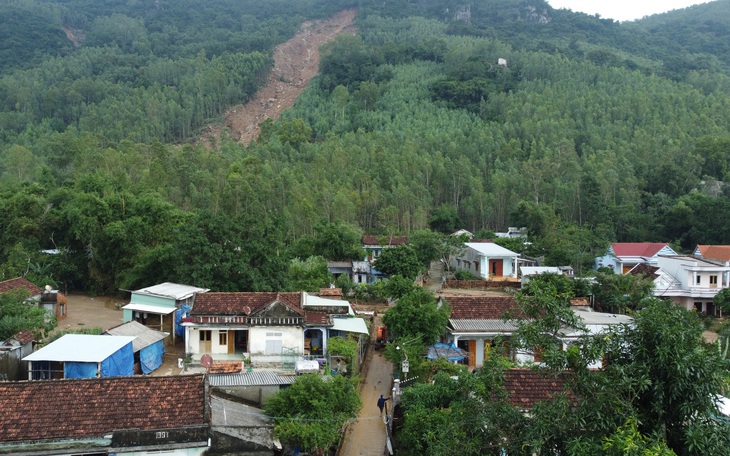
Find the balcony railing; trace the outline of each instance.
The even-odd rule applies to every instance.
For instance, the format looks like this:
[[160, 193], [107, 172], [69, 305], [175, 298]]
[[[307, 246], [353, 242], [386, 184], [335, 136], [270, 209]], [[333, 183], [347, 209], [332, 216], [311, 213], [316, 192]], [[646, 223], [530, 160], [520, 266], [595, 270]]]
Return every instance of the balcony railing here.
[[198, 324], [238, 324], [252, 326], [299, 326], [303, 325], [304, 321], [303, 317], [259, 317], [237, 316], [195, 316], [183, 320]]

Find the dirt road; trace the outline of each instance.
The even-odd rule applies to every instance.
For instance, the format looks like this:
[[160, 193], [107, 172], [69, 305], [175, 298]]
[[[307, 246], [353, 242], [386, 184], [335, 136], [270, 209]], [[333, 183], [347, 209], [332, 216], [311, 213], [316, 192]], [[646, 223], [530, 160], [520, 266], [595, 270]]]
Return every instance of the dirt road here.
[[351, 9], [342, 11], [327, 20], [305, 22], [295, 37], [277, 47], [274, 54], [275, 65], [268, 78], [267, 85], [258, 91], [248, 104], [233, 107], [226, 113], [223, 125], [211, 126], [201, 135], [199, 142], [210, 146], [207, 138], [212, 137], [219, 142], [222, 128], [228, 128], [232, 138], [245, 145], [256, 139], [260, 131], [259, 124], [268, 118], [277, 120], [282, 111], [293, 106], [294, 102], [318, 71], [320, 58], [319, 49], [322, 44], [335, 39], [339, 35], [345, 33], [354, 34], [353, 22], [357, 12]]
[[123, 322], [123, 314], [121, 307], [129, 302], [108, 297], [98, 297], [81, 294], [71, 294], [67, 296], [67, 317], [59, 321], [55, 332], [66, 330], [74, 330], [96, 328], [100, 328], [106, 330]]

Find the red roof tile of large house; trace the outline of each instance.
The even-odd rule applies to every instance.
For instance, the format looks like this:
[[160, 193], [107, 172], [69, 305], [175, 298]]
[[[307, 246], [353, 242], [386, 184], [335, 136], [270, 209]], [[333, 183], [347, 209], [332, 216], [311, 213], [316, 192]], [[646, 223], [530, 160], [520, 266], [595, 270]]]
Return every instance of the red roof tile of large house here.
[[570, 374], [566, 373], [561, 373], [557, 375], [541, 372], [531, 369], [526, 369], [517, 368], [504, 370], [504, 385], [509, 395], [509, 402], [515, 407], [521, 410], [531, 410], [537, 402], [547, 400], [555, 397], [563, 393], [567, 394], [569, 399], [572, 403], [576, 403], [576, 398], [567, 388], [567, 384], [570, 379]]
[[371, 245], [378, 246], [382, 245], [395, 246], [405, 244], [409, 241], [407, 236], [387, 236], [367, 235], [363, 235], [362, 240], [362, 245]]
[[302, 292], [207, 292], [196, 296], [190, 315], [251, 315], [271, 304], [278, 301], [284, 304], [299, 314], [304, 315], [304, 311], [301, 307]]
[[208, 424], [205, 407], [205, 388], [203, 375], [184, 375], [164, 377], [125, 377], [44, 381], [0, 382], [0, 408], [3, 412], [0, 421], [0, 442], [97, 437], [119, 430], [161, 430]]
[[29, 294], [29, 296], [32, 296], [43, 293], [42, 289], [26, 279], [22, 277], [16, 278], [0, 282], [0, 294], [2, 294], [14, 290], [21, 289], [26, 290]]
[[612, 247], [614, 254], [619, 257], [631, 256], [636, 257], [653, 257], [662, 249], [669, 245], [666, 243], [614, 243]]
[[448, 297], [444, 298], [451, 308], [451, 319], [470, 320], [502, 320], [507, 312], [514, 313], [520, 308], [514, 298], [507, 296], [459, 296], [457, 297]]
[[697, 247], [700, 251], [702, 257], [706, 259], [710, 259], [726, 261], [730, 261], [730, 245], [698, 245]]

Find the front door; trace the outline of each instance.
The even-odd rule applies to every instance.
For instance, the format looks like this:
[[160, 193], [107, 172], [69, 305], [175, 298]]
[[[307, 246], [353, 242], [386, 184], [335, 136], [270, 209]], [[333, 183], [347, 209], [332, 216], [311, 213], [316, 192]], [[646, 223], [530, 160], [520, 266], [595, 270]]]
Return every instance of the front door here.
[[503, 259], [489, 259], [489, 271], [491, 277], [503, 277]]
[[200, 340], [199, 345], [199, 352], [202, 354], [211, 353], [211, 344], [212, 330], [200, 330], [199, 333]]

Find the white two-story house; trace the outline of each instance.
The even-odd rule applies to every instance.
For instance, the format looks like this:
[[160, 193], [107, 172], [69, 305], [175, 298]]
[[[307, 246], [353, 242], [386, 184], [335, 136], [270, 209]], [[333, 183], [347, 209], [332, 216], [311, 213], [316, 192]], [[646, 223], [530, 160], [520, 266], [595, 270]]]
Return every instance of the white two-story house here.
[[687, 309], [714, 315], [719, 311], [713, 304], [713, 299], [719, 291], [729, 286], [730, 266], [708, 261], [691, 256], [675, 255], [671, 256], [659, 256], [657, 260], [658, 269], [654, 274], [654, 296], [661, 298], [667, 298]]

